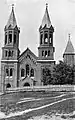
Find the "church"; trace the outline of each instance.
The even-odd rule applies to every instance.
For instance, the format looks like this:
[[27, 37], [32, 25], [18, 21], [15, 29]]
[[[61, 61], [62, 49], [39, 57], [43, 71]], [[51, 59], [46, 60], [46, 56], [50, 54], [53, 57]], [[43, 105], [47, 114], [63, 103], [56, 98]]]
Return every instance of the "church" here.
[[[17, 24], [14, 11], [14, 7], [12, 5], [12, 10], [7, 23], [5, 26], [4, 31], [5, 34], [4, 45], [2, 48], [2, 52], [1, 67], [1, 80], [0, 82], [1, 86], [1, 90], [4, 91], [8, 89], [9, 88], [23, 87], [28, 86], [42, 86], [43, 84], [41, 80], [42, 78], [42, 72], [45, 67], [49, 68], [52, 72], [52, 70], [55, 64], [54, 56], [55, 48], [53, 45], [53, 39], [54, 27], [52, 26], [48, 11], [48, 6], [46, 3], [46, 7], [45, 12], [43, 17], [42, 22], [39, 28], [39, 35], [40, 35], [38, 51], [38, 56], [37, 56], [28, 48], [22, 53], [20, 55], [19, 44], [19, 39], [20, 29], [17, 25]], [[68, 62], [68, 58], [72, 59], [71, 61], [71, 65], [74, 61], [74, 55], [75, 57], [74, 49], [70, 40], [67, 46], [70, 46], [68, 47], [67, 47], [63, 55], [64, 62], [68, 63], [70, 60]], [[70, 47], [70, 51], [69, 49]], [[72, 51], [72, 55], [71, 53]]]

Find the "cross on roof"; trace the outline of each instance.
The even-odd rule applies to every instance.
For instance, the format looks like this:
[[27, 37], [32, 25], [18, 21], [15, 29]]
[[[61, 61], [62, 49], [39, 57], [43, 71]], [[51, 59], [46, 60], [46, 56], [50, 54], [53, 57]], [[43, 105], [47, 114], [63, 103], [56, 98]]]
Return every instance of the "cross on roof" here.
[[14, 8], [14, 4], [12, 4], [12, 10]]
[[48, 3], [46, 3], [46, 9], [48, 7]]
[[69, 41], [70, 39], [70, 33], [68, 34], [69, 36]]

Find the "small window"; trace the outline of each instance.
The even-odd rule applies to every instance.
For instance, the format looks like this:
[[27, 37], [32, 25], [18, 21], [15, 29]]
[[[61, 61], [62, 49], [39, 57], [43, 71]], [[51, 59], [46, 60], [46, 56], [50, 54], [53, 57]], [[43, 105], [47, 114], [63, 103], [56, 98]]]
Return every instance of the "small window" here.
[[13, 56], [12, 55], [11, 51], [9, 49], [9, 57]]
[[51, 37], [49, 40], [51, 44]]
[[46, 32], [44, 38], [44, 43], [47, 44], [48, 42], [48, 34]]
[[34, 69], [31, 69], [31, 77], [34, 77]]
[[42, 51], [42, 56], [44, 56], [44, 51]]
[[42, 44], [43, 34], [41, 34], [40, 39], [40, 44]]
[[14, 69], [10, 68], [10, 77], [13, 76], [13, 70]]
[[6, 69], [6, 76], [9, 76], [9, 71], [10, 70]]
[[48, 56], [50, 56], [50, 49], [48, 52]]
[[8, 51], [5, 51], [5, 57], [9, 56], [8, 55]]
[[12, 34], [9, 34], [9, 43], [12, 43]]
[[48, 38], [46, 38], [45, 41], [46, 44], [48, 42]]
[[14, 44], [16, 44], [16, 33], [14, 36]]
[[7, 35], [5, 35], [5, 46], [7, 43]]
[[47, 51], [45, 51], [45, 55], [47, 58]]
[[14, 53], [12, 50], [12, 55], [13, 57], [13, 53]]
[[25, 70], [23, 69], [21, 69], [21, 77], [24, 77]]
[[26, 76], [29, 75], [29, 65], [27, 63], [26, 68]]

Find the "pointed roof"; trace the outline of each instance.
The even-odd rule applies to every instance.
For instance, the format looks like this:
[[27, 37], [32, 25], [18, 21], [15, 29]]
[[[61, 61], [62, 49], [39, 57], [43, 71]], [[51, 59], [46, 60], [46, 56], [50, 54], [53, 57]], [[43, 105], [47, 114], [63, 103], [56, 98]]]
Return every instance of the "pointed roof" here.
[[48, 28], [50, 28], [51, 24], [51, 23], [48, 11], [48, 4], [46, 2], [46, 8], [44, 16], [42, 22], [41, 26], [42, 28], [46, 26]]
[[37, 61], [38, 57], [27, 47], [27, 49], [20, 55], [19, 59], [27, 52], [29, 52]]
[[70, 33], [69, 35], [69, 39], [65, 50], [64, 54], [75, 54], [74, 48], [70, 39]]
[[10, 28], [14, 28], [18, 25], [17, 24], [14, 12], [14, 5], [12, 5], [12, 10], [7, 23], [6, 27], [7, 29], [10, 25], [12, 27]]

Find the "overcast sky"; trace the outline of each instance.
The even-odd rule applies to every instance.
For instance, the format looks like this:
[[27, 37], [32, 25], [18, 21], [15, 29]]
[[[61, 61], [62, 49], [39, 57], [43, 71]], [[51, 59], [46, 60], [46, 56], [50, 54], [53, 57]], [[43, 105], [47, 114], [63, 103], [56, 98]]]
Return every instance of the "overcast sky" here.
[[15, 13], [17, 21], [18, 26], [19, 26], [21, 31], [20, 34], [20, 49], [22, 53], [28, 46], [36, 55], [38, 55], [38, 51], [37, 47], [39, 46], [39, 27], [41, 24], [42, 20], [45, 10], [45, 4], [48, 3], [48, 9], [52, 25], [53, 25], [55, 30], [54, 34], [54, 38], [55, 54], [55, 60], [59, 60], [62, 59], [63, 54], [68, 40], [68, 34], [71, 33], [71, 40], [73, 44], [73, 45], [75, 49], [75, 0], [0, 0], [0, 42], [0, 56], [1, 54], [1, 47], [3, 46], [4, 42], [4, 28], [8, 20], [11, 10], [11, 4], [14, 3], [15, 7]]

